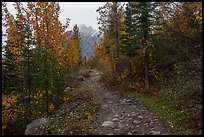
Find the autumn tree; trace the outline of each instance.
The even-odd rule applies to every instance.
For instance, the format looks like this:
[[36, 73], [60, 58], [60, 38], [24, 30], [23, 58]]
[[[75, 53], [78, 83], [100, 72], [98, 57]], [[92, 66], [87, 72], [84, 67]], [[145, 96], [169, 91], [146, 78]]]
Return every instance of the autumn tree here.
[[[6, 29], [6, 40], [3, 44], [4, 53], [3, 58], [3, 93], [8, 94], [4, 96], [3, 104], [4, 104], [3, 110], [4, 120], [4, 129], [7, 128], [7, 123], [11, 122], [15, 123], [19, 116], [22, 123], [30, 122], [30, 120], [34, 119], [46, 112], [47, 114], [62, 102], [61, 95], [65, 87], [66, 81], [64, 78], [65, 74], [70, 73], [66, 70], [73, 67], [73, 70], [80, 65], [81, 57], [81, 53], [79, 43], [80, 39], [78, 26], [74, 26], [72, 37], [67, 37], [66, 32], [70, 19], [67, 17], [66, 24], [62, 24], [59, 20], [60, 8], [58, 2], [28, 2], [26, 6], [17, 1], [14, 5], [17, 13], [15, 16], [10, 14], [5, 3], [3, 3], [3, 24]], [[11, 97], [15, 111], [14, 115], [8, 117], [8, 113], [12, 111], [13, 107], [10, 107], [11, 103]], [[20, 113], [15, 113], [17, 108]], [[25, 125], [21, 127], [24, 128]]]
[[123, 20], [123, 5], [119, 2], [113, 2], [111, 3], [107, 3], [103, 6], [98, 8], [97, 11], [100, 16], [98, 19], [98, 24], [100, 25], [99, 29], [101, 34], [105, 35], [104, 36], [104, 39], [111, 39], [111, 41], [109, 44], [105, 45], [110, 55], [109, 54], [112, 67], [111, 65], [112, 74], [115, 70], [116, 72], [117, 64], [117, 60], [119, 55], [118, 52], [118, 48], [121, 43], [120, 39], [119, 38], [121, 34], [121, 28]]
[[67, 33], [66, 36], [67, 37], [68, 37], [66, 41], [65, 56], [66, 63], [67, 65], [66, 67], [71, 71], [77, 68], [79, 65], [82, 59], [81, 58], [82, 55], [81, 54], [80, 44], [79, 46], [80, 38], [79, 29], [76, 24], [75, 26], [74, 26], [72, 31]]
[[60, 84], [58, 80], [61, 75], [60, 75], [65, 66], [63, 51], [64, 53], [64, 47], [62, 46], [63, 40], [63, 35], [65, 31], [65, 29], [60, 22], [58, 18], [59, 16], [59, 7], [58, 3], [50, 2], [38, 2], [35, 9], [37, 14], [33, 14], [33, 25], [35, 25], [35, 32], [37, 32], [36, 36], [36, 41], [38, 45], [37, 50], [38, 50], [40, 54], [39, 63], [41, 70], [41, 76], [45, 83], [43, 85], [45, 86], [43, 86], [46, 92], [47, 108], [47, 114], [49, 111], [49, 102], [51, 99], [48, 94], [49, 91], [52, 91], [52, 94], [58, 94], [55, 88], [56, 86]]
[[[64, 53], [64, 49], [63, 45], [64, 41], [64, 33], [68, 25], [67, 23], [64, 27], [61, 23], [58, 18], [60, 9], [58, 3], [41, 3], [27, 2], [27, 8], [23, 8], [22, 4], [17, 2], [15, 5], [16, 11], [17, 9], [16, 20], [8, 11], [4, 4], [5, 25], [7, 29], [7, 39], [8, 46], [5, 46], [5, 67], [4, 71], [6, 75], [15, 74], [16, 76], [15, 78], [7, 77], [9, 81], [13, 81], [7, 84], [13, 84], [17, 91], [18, 83], [21, 87], [23, 92], [21, 92], [28, 100], [28, 104], [29, 104], [31, 97], [35, 96], [39, 90], [45, 94], [47, 107], [47, 112], [49, 112], [49, 106], [54, 103], [48, 103], [51, 101], [57, 103], [60, 97], [57, 91], [61, 91], [64, 88], [63, 83], [62, 74], [65, 67]], [[8, 85], [8, 89], [11, 90], [11, 85]], [[7, 67], [13, 67], [8, 70]], [[35, 102], [43, 102], [42, 100]], [[11, 65], [6, 65], [10, 62]], [[26, 97], [28, 94], [28, 98]], [[52, 96], [48, 95], [51, 94]]]

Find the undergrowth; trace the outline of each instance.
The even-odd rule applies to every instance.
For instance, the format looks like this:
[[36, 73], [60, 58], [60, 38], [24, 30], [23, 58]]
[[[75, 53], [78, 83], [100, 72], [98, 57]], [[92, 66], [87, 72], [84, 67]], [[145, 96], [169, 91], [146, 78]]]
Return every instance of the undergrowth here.
[[40, 134], [51, 135], [84, 135], [91, 134], [93, 129], [92, 124], [95, 119], [95, 114], [98, 107], [98, 105], [96, 101], [93, 97], [93, 95], [94, 89], [91, 87], [87, 85], [83, 85], [81, 86], [76, 88], [68, 91], [64, 93], [63, 98], [64, 102], [61, 107], [61, 108], [54, 112], [52, 116], [50, 116], [49, 124], [45, 126], [41, 126], [38, 130], [39, 135]]

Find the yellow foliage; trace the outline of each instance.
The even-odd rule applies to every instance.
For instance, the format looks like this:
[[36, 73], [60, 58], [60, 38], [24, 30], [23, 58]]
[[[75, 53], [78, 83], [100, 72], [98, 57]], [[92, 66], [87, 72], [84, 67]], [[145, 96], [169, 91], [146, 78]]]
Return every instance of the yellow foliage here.
[[6, 129], [6, 125], [2, 125], [2, 128], [3, 130]]
[[174, 71], [175, 71], [177, 75], [181, 74], [181, 71], [177, 64], [175, 62], [174, 67]]
[[68, 64], [68, 68], [69, 67], [73, 68], [79, 64], [79, 58], [80, 56], [78, 50], [79, 52], [79, 50], [74, 40], [71, 40], [67, 42], [68, 48], [66, 50], [66, 60]]
[[49, 111], [55, 110], [53, 109], [55, 108], [54, 104], [50, 103], [52, 104], [49, 104]]
[[196, 18], [196, 20], [198, 23], [201, 30], [202, 32], [202, 3], [200, 2], [196, 2], [198, 3], [194, 3], [194, 13], [193, 13]]
[[67, 97], [63, 97], [63, 101], [68, 101], [70, 99]]
[[2, 120], [3, 120], [2, 124], [2, 128], [5, 129], [6, 129], [7, 125], [7, 123], [11, 120], [16, 120], [17, 116], [17, 112], [18, 114], [21, 113], [25, 113], [25, 112], [21, 106], [18, 106], [16, 105], [17, 101], [18, 97], [19, 99], [19, 95], [4, 95], [3, 93], [2, 98]]
[[117, 80], [120, 82], [127, 78], [128, 78], [129, 72], [127, 68], [123, 71], [123, 72], [118, 78]]

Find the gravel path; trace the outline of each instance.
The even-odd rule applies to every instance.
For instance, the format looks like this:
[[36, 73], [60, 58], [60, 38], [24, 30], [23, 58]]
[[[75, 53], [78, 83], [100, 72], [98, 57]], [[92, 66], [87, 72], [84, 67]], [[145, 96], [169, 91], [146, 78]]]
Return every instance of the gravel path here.
[[139, 100], [133, 100], [125, 98], [121, 96], [116, 92], [111, 91], [106, 89], [105, 86], [98, 82], [99, 80], [100, 74], [97, 70], [92, 70], [90, 73], [91, 77], [86, 79], [85, 82], [95, 87], [96, 91], [94, 95], [99, 102], [101, 107], [99, 109], [96, 120], [94, 123], [94, 129], [93, 134], [98, 135], [158, 135], [169, 134], [169, 132], [154, 115], [154, 114], [149, 111]]

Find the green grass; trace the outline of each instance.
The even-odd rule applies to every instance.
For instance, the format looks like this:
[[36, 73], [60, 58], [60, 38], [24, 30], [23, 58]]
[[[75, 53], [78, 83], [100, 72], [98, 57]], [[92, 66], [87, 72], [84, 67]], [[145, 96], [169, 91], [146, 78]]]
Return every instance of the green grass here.
[[169, 102], [168, 100], [162, 100], [152, 97], [148, 96], [144, 94], [133, 91], [123, 91], [120, 93], [124, 96], [131, 98], [136, 98], [143, 101], [146, 106], [153, 112], [154, 112], [157, 117], [163, 122], [166, 127], [170, 129], [171, 134], [178, 135], [184, 135], [197, 134], [201, 134], [199, 133], [195, 133], [192, 131], [184, 128], [186, 121], [185, 122], [186, 114], [183, 112], [181, 112], [174, 107], [173, 102]]

